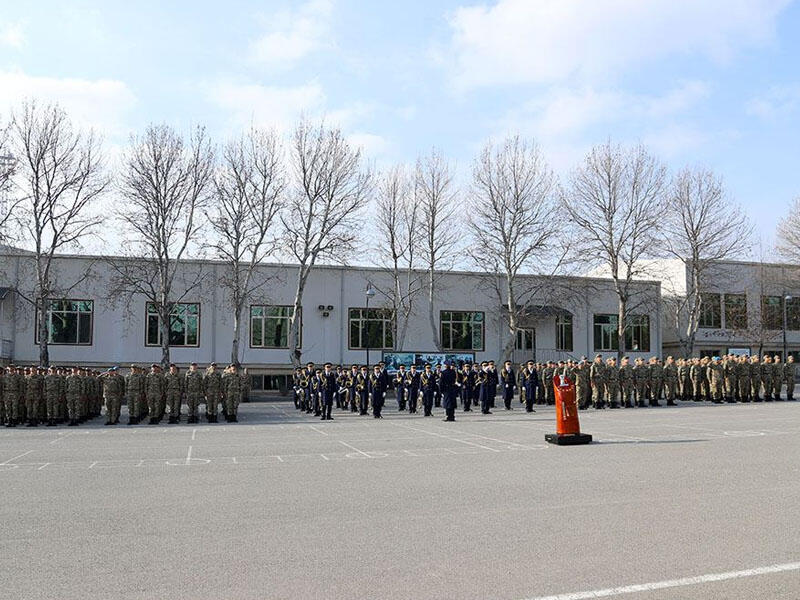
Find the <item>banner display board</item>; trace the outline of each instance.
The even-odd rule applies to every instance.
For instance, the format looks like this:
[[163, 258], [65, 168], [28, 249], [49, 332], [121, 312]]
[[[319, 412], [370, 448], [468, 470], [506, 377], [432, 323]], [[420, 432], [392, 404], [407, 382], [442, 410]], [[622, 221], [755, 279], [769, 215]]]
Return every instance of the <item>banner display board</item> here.
[[403, 364], [408, 368], [411, 364], [416, 364], [419, 368], [423, 367], [425, 363], [429, 363], [434, 367], [438, 364], [442, 364], [447, 360], [452, 364], [460, 368], [465, 362], [474, 362], [474, 353], [462, 353], [408, 352], [402, 352], [384, 351], [381, 358], [386, 365], [387, 372], [392, 373], [398, 370], [399, 365]]

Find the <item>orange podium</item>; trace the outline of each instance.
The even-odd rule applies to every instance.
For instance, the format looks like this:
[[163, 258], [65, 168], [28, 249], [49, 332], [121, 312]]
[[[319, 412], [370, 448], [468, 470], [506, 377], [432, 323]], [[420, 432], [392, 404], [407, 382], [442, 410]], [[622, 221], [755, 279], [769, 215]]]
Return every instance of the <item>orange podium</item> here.
[[545, 434], [546, 441], [557, 445], [578, 445], [587, 444], [592, 441], [592, 435], [580, 433], [575, 385], [566, 375], [556, 375], [552, 382], [555, 392], [556, 420], [556, 434]]

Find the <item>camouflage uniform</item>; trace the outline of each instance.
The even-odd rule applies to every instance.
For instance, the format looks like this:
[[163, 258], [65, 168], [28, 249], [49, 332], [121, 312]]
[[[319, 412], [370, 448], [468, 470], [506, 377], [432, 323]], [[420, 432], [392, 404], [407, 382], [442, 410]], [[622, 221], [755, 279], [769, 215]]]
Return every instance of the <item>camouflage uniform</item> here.
[[66, 384], [67, 411], [70, 425], [76, 425], [80, 415], [80, 404], [82, 396], [84, 392], [84, 386], [80, 375], [74, 373], [67, 376], [65, 384]]
[[620, 384], [619, 371], [613, 359], [606, 367], [604, 371], [605, 385], [605, 400], [610, 408], [618, 408], [619, 388]]
[[775, 356], [773, 360], [772, 378], [773, 384], [774, 400], [781, 400], [781, 391], [784, 377], [783, 376], [783, 366], [778, 356]]
[[732, 357], [728, 357], [723, 362], [724, 384], [724, 396], [726, 402], [731, 403], [735, 401], [738, 387], [736, 363]]
[[649, 367], [649, 391], [650, 401], [652, 406], [660, 406], [659, 402], [658, 402], [662, 395], [664, 383], [663, 376], [663, 367], [657, 359], [652, 361]]
[[746, 357], [741, 357], [736, 365], [739, 401], [742, 402], [750, 402], [751, 389], [750, 370], [749, 362]]
[[145, 378], [145, 391], [147, 402], [148, 410], [150, 417], [150, 424], [156, 424], [160, 419], [160, 412], [165, 390], [165, 384], [163, 375], [156, 371], [150, 371]]
[[764, 357], [763, 361], [761, 364], [761, 381], [764, 392], [764, 401], [772, 401], [773, 381], [772, 379], [773, 371], [771, 360], [769, 357]]
[[589, 370], [588, 365], [583, 361], [575, 370], [576, 397], [579, 404], [579, 408], [586, 408], [589, 403], [590, 386], [589, 381]]
[[10, 372], [5, 375], [3, 382], [4, 386], [3, 399], [5, 406], [5, 412], [7, 421], [9, 426], [16, 426], [20, 417], [20, 398], [22, 395], [22, 388], [24, 381], [18, 373], [14, 372]]
[[649, 379], [649, 368], [641, 359], [637, 359], [636, 363], [632, 370], [633, 374], [633, 378], [636, 394], [636, 405], [639, 407], [644, 407], [647, 394], [647, 387]]
[[220, 372], [216, 370], [208, 370], [204, 377], [206, 397], [206, 414], [209, 422], [216, 422], [217, 419], [218, 405], [222, 395], [222, 381]]
[[724, 371], [723, 366], [720, 361], [716, 360], [709, 365], [707, 373], [707, 378], [711, 389], [712, 399], [713, 403], [720, 403], [723, 401], [724, 387]]
[[125, 392], [125, 379], [114, 370], [103, 377], [102, 382], [104, 399], [105, 399], [107, 419], [107, 425], [116, 424], [119, 422], [122, 398]]
[[237, 418], [237, 411], [242, 392], [241, 383], [241, 378], [238, 372], [234, 371], [228, 371], [222, 375], [222, 387], [224, 396], [226, 421], [236, 422]]
[[623, 406], [630, 409], [633, 405], [634, 399], [634, 375], [633, 368], [629, 362], [623, 361], [623, 363], [619, 370], [619, 381]]
[[760, 392], [761, 388], [761, 365], [757, 357], [753, 357], [749, 362], [750, 381], [751, 389], [750, 397], [753, 402], [760, 402], [761, 400]]
[[177, 371], [173, 373], [171, 371], [164, 375], [166, 391], [166, 399], [169, 416], [169, 422], [174, 424], [179, 422], [181, 409], [181, 404], [184, 391], [184, 386], [185, 378]]
[[795, 384], [795, 364], [792, 356], [789, 356], [783, 364], [782, 374], [782, 378], [786, 386], [787, 400], [793, 400], [793, 395]]
[[44, 382], [44, 393], [46, 405], [46, 416], [49, 426], [55, 425], [57, 420], [60, 418], [58, 408], [59, 401], [63, 385], [62, 377], [54, 371], [50, 371], [45, 377]]
[[42, 390], [43, 378], [35, 369], [26, 378], [25, 385], [25, 392], [26, 410], [28, 418], [28, 426], [34, 426], [37, 424], [40, 412], [40, 407], [42, 400]]
[[142, 397], [144, 393], [144, 377], [139, 373], [138, 369], [132, 369], [132, 372], [125, 377], [125, 390], [129, 416], [129, 424], [135, 424], [138, 420], [141, 414], [142, 407], [140, 406]]
[[605, 392], [605, 375], [606, 365], [601, 361], [596, 360], [591, 363], [589, 374], [590, 381], [592, 388], [592, 400], [593, 406], [597, 409], [603, 407]]
[[186, 394], [187, 411], [190, 423], [197, 423], [198, 409], [203, 397], [204, 381], [202, 372], [198, 370], [190, 370], [185, 374], [185, 382], [184, 386]]

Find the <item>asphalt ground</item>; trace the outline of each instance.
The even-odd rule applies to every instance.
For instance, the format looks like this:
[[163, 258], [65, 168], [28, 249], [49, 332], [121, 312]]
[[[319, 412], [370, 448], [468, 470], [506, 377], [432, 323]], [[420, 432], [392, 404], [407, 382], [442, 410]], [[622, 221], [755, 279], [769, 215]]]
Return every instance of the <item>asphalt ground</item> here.
[[601, 597], [706, 599], [800, 598], [800, 402], [724, 405], [684, 403], [677, 407], [581, 412], [581, 428], [595, 437], [593, 445], [560, 448], [544, 443], [544, 434], [554, 430], [553, 408], [539, 406], [534, 414], [497, 408], [493, 415], [457, 413], [457, 422], [406, 414], [389, 407], [380, 421], [335, 410], [335, 421], [325, 422], [297, 413], [289, 402], [242, 404], [239, 424], [103, 427], [103, 419], [78, 427], [0, 429], [0, 599], [263, 599], [267, 598], [370, 599], [528, 599], [554, 596], [560, 600]]

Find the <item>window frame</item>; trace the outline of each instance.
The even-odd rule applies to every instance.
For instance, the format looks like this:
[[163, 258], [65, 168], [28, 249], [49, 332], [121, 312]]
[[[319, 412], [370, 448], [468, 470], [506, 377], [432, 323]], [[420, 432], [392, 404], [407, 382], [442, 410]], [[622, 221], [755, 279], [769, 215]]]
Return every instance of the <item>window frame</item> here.
[[[289, 349], [289, 331], [287, 331], [287, 346], [281, 346], [253, 345], [252, 325], [253, 319], [252, 310], [255, 308], [284, 308], [293, 309], [293, 305], [265, 304], [251, 304], [248, 309], [249, 318], [248, 323], [248, 342], [249, 348], [256, 350], [284, 350]], [[302, 307], [299, 307], [300, 325], [298, 331], [298, 340], [297, 349], [302, 348], [303, 332], [303, 312]], [[273, 318], [277, 319], [279, 317], [269, 317], [263, 316], [258, 318], [264, 320], [268, 318]], [[264, 336], [264, 330], [262, 324], [262, 340]], [[290, 317], [283, 317], [289, 320]]]
[[[485, 311], [473, 310], [451, 309], [440, 310], [439, 319], [439, 336], [443, 351], [458, 352], [481, 352], [485, 351], [486, 339], [486, 320]], [[445, 343], [443, 332], [443, 325], [445, 321], [443, 317], [444, 313], [464, 313], [473, 315], [480, 314], [481, 346], [477, 348], [473, 346], [465, 349], [457, 348], [453, 348], [451, 344], [452, 336], [452, 332], [447, 346]], [[467, 321], [453, 321], [452, 318], [447, 323], [462, 323]], [[474, 322], [474, 318], [471, 322]]]
[[[199, 348], [201, 341], [201, 321], [202, 307], [200, 302], [188, 302], [182, 301], [173, 303], [173, 307], [180, 305], [197, 305], [197, 343], [192, 345], [190, 344], [176, 345], [170, 344], [169, 348]], [[154, 344], [148, 343], [149, 316], [152, 314], [148, 312], [148, 307], [156, 303], [146, 300], [145, 305], [144, 338], [145, 347], [161, 347], [160, 338], [158, 341], [159, 343]], [[158, 315], [156, 312], [154, 315], [158, 321]], [[158, 333], [159, 339], [161, 334], [159, 327]]]
[[[62, 298], [58, 299], [50, 300], [50, 305], [57, 302], [88, 303], [91, 305], [90, 317], [89, 338], [89, 342], [55, 342], [48, 339], [47, 346], [82, 346], [84, 347], [93, 346], [94, 322], [94, 300], [83, 298]], [[39, 333], [39, 320], [41, 317], [39, 309], [35, 310], [34, 329], [34, 344], [38, 346], [41, 343], [38, 337]], [[76, 325], [77, 341], [80, 337], [80, 314], [87, 314], [85, 311], [54, 311], [72, 313], [78, 315], [78, 321]], [[52, 321], [48, 321], [48, 338], [52, 338]], [[46, 314], [51, 315], [53, 311], [49, 308]]]
[[[724, 294], [723, 303], [724, 325], [726, 330], [744, 330], [748, 328], [749, 320], [747, 306], [747, 296], [746, 291], [742, 293], [729, 293]], [[739, 326], [735, 326], [728, 322], [735, 319], [730, 318], [728, 300], [730, 298], [744, 299], [741, 306], [743, 310], [741, 317], [743, 318], [743, 325]]]
[[[760, 319], [761, 328], [770, 331], [780, 331], [783, 327], [783, 311], [784, 297], [779, 295], [762, 295], [760, 300], [761, 314], [761, 321]], [[773, 322], [768, 323], [765, 317], [765, 308], [768, 304], [768, 299], [778, 299], [777, 307], [778, 309], [778, 324], [772, 323]]]
[[[705, 292], [701, 294], [700, 313], [698, 317], [698, 329], [722, 329], [723, 307], [723, 294], [716, 292]], [[704, 317], [707, 316], [706, 307], [712, 311], [711, 319], [713, 320], [711, 324], [704, 324]], [[715, 297], [714, 303], [709, 300], [709, 297]]]
[[[572, 314], [563, 314], [561, 315], [556, 315], [555, 324], [555, 345], [557, 351], [574, 352], [574, 318]], [[569, 345], [565, 344], [561, 344], [562, 331], [568, 324], [569, 330]], [[568, 323], [562, 323], [560, 319], [568, 319]]]
[[[651, 320], [649, 314], [629, 314], [627, 319], [628, 321], [624, 331], [625, 351], [630, 352], [649, 353], [652, 345], [652, 339]], [[594, 313], [592, 321], [592, 344], [595, 352], [619, 352], [619, 341], [616, 334], [618, 321], [618, 315], [611, 313]], [[644, 323], [638, 323], [634, 321], [641, 319], [645, 321], [647, 329], [647, 345], [634, 350], [632, 342], [634, 333], [633, 328], [640, 328], [644, 327]], [[609, 347], [598, 347], [597, 342], [598, 338], [596, 328], [604, 326], [613, 327], [611, 334]], [[609, 323], [602, 323], [598, 325], [597, 320], [598, 317], [609, 317]]]
[[[351, 333], [351, 326], [353, 319], [350, 312], [354, 310], [365, 311], [383, 311], [390, 316], [380, 320], [389, 325], [388, 329], [391, 333], [392, 339], [392, 345], [386, 346], [386, 328], [383, 333], [383, 345], [379, 346], [374, 346], [370, 345], [369, 350], [390, 350], [394, 349], [394, 341], [396, 334], [396, 319], [391, 308], [377, 307], [355, 307], [348, 307], [347, 312], [347, 329], [346, 333], [348, 346], [348, 350], [355, 351], [363, 351], [368, 348], [365, 346], [352, 346]], [[355, 320], [363, 322], [367, 321], [376, 320], [362, 317]], [[362, 332], [359, 337], [363, 337], [363, 327]]]

